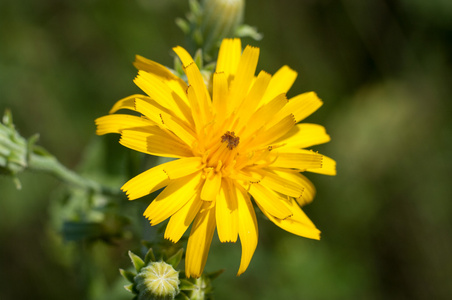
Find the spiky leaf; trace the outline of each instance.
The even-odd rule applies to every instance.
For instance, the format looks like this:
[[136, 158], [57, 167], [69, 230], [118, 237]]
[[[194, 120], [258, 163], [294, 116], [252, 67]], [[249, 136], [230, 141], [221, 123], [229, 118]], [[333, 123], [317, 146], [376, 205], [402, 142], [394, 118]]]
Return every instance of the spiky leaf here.
[[190, 298], [184, 293], [182, 292], [178, 294], [175, 299], [180, 300], [190, 300]]
[[176, 269], [180, 262], [181, 261], [184, 250], [182, 247], [179, 251], [165, 261], [169, 264], [170, 264]]
[[119, 270], [121, 275], [127, 280], [132, 283], [134, 283], [134, 278], [136, 275], [136, 274], [130, 271], [127, 271], [123, 269], [121, 269]]
[[188, 280], [184, 279], [182, 279], [180, 280], [180, 284], [179, 286], [180, 290], [185, 290], [189, 291], [190, 290], [194, 290], [196, 287], [196, 285], [192, 282]]
[[124, 288], [128, 291], [132, 293], [136, 293], [134, 291], [134, 284], [129, 284], [131, 285], [125, 285]]
[[152, 249], [153, 248], [149, 248], [149, 249], [145, 257], [145, 258], [144, 262], [146, 266], [147, 264], [148, 266], [149, 262], [153, 262], [156, 261], [155, 256]]
[[138, 256], [132, 252], [130, 250], [128, 253], [130, 258], [137, 272], [139, 272], [141, 269], [145, 264], [143, 260]]
[[213, 280], [220, 276], [220, 275], [226, 270], [222, 269], [220, 270], [206, 274], [206, 276], [210, 278], [212, 280]]

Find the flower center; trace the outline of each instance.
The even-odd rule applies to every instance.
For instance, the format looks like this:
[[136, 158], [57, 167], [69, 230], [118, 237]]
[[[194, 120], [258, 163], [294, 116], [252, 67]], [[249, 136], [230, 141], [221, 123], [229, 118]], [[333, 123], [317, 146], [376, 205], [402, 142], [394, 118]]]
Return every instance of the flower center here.
[[223, 143], [227, 143], [227, 148], [230, 150], [232, 150], [238, 146], [240, 139], [240, 137], [235, 136], [235, 135], [234, 131], [227, 131], [221, 138], [221, 142]]
[[236, 136], [234, 131], [226, 131], [221, 137], [220, 139], [216, 138], [216, 142], [212, 141], [212, 145], [210, 149], [206, 152], [205, 163], [208, 168], [214, 168], [216, 172], [222, 172], [224, 176], [229, 173], [236, 164], [235, 160], [238, 154], [237, 152], [237, 148], [240, 141], [240, 137]]

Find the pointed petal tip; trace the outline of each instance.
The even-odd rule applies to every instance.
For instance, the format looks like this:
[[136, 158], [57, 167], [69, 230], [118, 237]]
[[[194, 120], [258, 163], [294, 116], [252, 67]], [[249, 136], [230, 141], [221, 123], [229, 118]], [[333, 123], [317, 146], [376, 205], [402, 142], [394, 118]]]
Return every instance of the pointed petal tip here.
[[171, 236], [166, 233], [165, 232], [164, 239], [165, 239], [173, 243], [177, 243], [177, 241], [171, 237]]
[[200, 275], [202, 274], [196, 274], [188, 273], [186, 270], [186, 274], [185, 274], [187, 278], [192, 278], [196, 279], [202, 276]]
[[120, 188], [121, 192], [122, 191], [126, 194], [127, 198], [130, 201], [135, 200], [139, 198], [141, 197], [132, 194], [131, 191], [124, 187], [125, 185]]
[[238, 277], [244, 273], [247, 269], [249, 265], [250, 261], [245, 265], [243, 265], [241, 264], [238, 271], [236, 275]]
[[230, 237], [222, 239], [219, 238], [220, 242], [223, 243], [236, 243], [237, 241], [237, 236], [234, 240], [234, 238], [228, 238]]

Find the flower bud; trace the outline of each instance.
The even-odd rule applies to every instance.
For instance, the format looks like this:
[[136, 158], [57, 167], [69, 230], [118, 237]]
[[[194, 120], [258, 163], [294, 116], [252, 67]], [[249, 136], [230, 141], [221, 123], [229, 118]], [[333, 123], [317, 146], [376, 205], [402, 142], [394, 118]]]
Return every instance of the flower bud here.
[[227, 37], [234, 37], [238, 26], [242, 24], [244, 15], [244, 9], [245, 5], [244, 0], [203, 0], [202, 4], [203, 10], [203, 21], [201, 29], [204, 37], [204, 49], [209, 49], [216, 43]]
[[120, 274], [132, 284], [124, 286], [126, 290], [137, 295], [137, 300], [172, 300], [180, 293], [180, 287], [179, 272], [175, 270], [180, 262], [182, 257], [183, 249], [181, 249], [173, 255], [164, 261], [155, 261], [155, 256], [152, 249], [149, 250], [144, 259], [144, 260], [137, 255], [130, 251], [129, 252], [129, 256], [137, 273], [120, 269]]
[[220, 270], [212, 273], [206, 273], [202, 274], [199, 278], [190, 278], [182, 279], [180, 287], [181, 293], [191, 300], [196, 300], [213, 299], [213, 290], [212, 281], [222, 274], [224, 270]]
[[[7, 110], [4, 115], [1, 123], [0, 124], [0, 173], [8, 174], [14, 177], [28, 166], [30, 152], [30, 148], [38, 137], [33, 137], [28, 140], [22, 137], [16, 130], [12, 121], [12, 116], [9, 110]], [[16, 179], [17, 188], [20, 188], [20, 182]]]
[[136, 288], [138, 292], [138, 300], [172, 300], [179, 292], [179, 272], [174, 269], [171, 265], [161, 261], [159, 262], [152, 262], [147, 266], [142, 268], [139, 273], [135, 276]]
[[198, 49], [202, 49], [205, 63], [209, 63], [214, 61], [217, 49], [224, 38], [232, 38], [241, 35], [241, 36], [260, 37], [256, 30], [247, 25], [243, 24], [245, 4], [245, 0], [203, 0], [199, 3], [198, 0], [189, 0], [190, 8], [186, 20], [179, 18], [175, 22], [189, 38], [189, 44], [190, 51], [194, 52]]

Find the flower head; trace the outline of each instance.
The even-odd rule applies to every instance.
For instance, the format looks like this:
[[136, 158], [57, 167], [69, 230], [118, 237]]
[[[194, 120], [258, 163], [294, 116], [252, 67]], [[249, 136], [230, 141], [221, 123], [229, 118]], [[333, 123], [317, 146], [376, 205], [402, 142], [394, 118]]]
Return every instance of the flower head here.
[[[259, 53], [259, 48], [248, 46], [242, 51], [240, 39], [224, 39], [221, 45], [215, 73], [213, 77], [213, 88], [210, 94], [198, 68], [187, 51], [180, 47], [173, 49], [182, 61], [189, 85], [162, 65], [138, 56], [135, 65], [139, 70], [135, 82], [148, 96], [133, 95], [116, 102], [109, 115], [96, 119], [97, 134], [117, 133], [121, 135], [120, 144], [143, 153], [177, 159], [154, 167], [129, 180], [122, 188], [130, 200], [140, 198], [161, 188], [166, 187], [152, 202], [144, 212], [144, 216], [150, 220], [151, 225], [155, 225], [169, 218], [164, 237], [176, 243], [192, 223], [187, 249], [185, 270], [187, 277], [199, 277], [203, 272], [215, 227], [221, 242], [235, 242], [239, 237], [242, 245], [242, 255], [238, 274], [244, 273], [249, 264], [258, 242], [258, 229], [252, 199], [266, 216], [279, 227], [294, 234], [314, 239], [320, 239], [320, 232], [299, 207], [313, 200], [315, 189], [312, 183], [300, 173], [305, 171], [335, 175], [335, 161], [314, 151], [302, 149], [331, 140], [323, 127], [315, 124], [298, 123], [319, 108], [323, 104], [314, 92], [299, 95], [287, 100], [286, 95], [298, 74], [285, 65], [272, 76], [264, 71], [255, 76]], [[113, 114], [122, 109], [132, 110], [142, 115]]]

